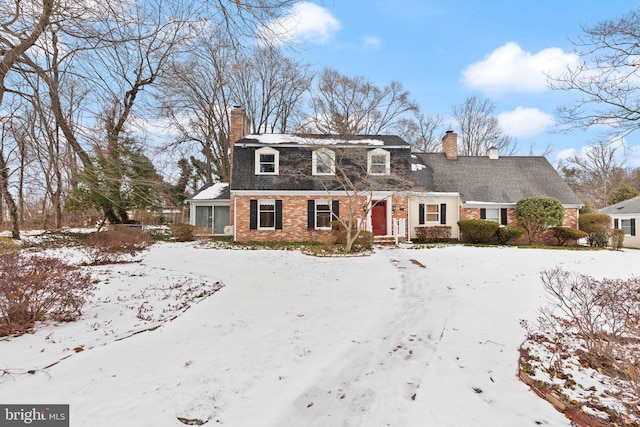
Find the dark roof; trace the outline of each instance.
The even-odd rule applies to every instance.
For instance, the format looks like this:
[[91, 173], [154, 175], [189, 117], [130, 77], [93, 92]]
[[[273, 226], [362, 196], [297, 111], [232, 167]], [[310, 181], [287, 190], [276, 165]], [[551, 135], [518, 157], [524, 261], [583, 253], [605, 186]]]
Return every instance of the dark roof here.
[[507, 156], [491, 159], [487, 156], [460, 156], [455, 160], [448, 160], [444, 153], [415, 153], [412, 159], [412, 172], [417, 191], [444, 192], [454, 192], [459, 193], [463, 202], [515, 203], [521, 198], [535, 196], [547, 196], [557, 198], [564, 205], [582, 205], [581, 201], [564, 181], [546, 158], [535, 156]]
[[599, 212], [607, 214], [636, 214], [640, 213], [640, 196], [639, 196], [608, 206], [599, 210]]

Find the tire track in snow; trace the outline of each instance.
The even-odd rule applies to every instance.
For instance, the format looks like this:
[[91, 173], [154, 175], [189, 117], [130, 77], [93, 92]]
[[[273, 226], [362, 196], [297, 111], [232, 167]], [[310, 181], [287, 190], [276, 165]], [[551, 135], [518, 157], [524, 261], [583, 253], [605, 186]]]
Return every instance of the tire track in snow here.
[[398, 273], [398, 281], [389, 287], [399, 292], [398, 306], [395, 314], [375, 336], [340, 355], [326, 369], [327, 375], [315, 384], [310, 384], [306, 392], [298, 397], [276, 426], [300, 426], [313, 427], [342, 426], [346, 427], [395, 426], [405, 425], [404, 419], [408, 406], [413, 404], [421, 388], [430, 386], [420, 382], [437, 351], [447, 323], [446, 306], [443, 302], [447, 297], [448, 290], [424, 279], [426, 264], [408, 258], [403, 251], [387, 249], [389, 260]]

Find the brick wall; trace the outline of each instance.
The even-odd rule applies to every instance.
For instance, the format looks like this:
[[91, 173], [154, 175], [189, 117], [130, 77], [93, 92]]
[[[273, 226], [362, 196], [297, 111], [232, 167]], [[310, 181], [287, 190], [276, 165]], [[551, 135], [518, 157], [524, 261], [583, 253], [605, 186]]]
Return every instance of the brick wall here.
[[[317, 241], [321, 240], [330, 234], [330, 230], [324, 230], [308, 229], [307, 221], [308, 200], [326, 199], [329, 197], [317, 196], [312, 197], [300, 196], [292, 196], [271, 195], [267, 196], [235, 196], [235, 207], [237, 212], [235, 228], [236, 232], [236, 242], [267, 241], [291, 242], [296, 241]], [[273, 199], [282, 200], [282, 230], [250, 230], [250, 201], [252, 200]], [[395, 197], [387, 202], [397, 206], [393, 217], [406, 219], [408, 211], [408, 201], [406, 197]], [[343, 219], [347, 215], [348, 203], [347, 196], [341, 197], [331, 197], [331, 200], [340, 200], [340, 215]], [[366, 202], [366, 197], [362, 196], [358, 203], [357, 211], [360, 216], [364, 212], [362, 207]]]

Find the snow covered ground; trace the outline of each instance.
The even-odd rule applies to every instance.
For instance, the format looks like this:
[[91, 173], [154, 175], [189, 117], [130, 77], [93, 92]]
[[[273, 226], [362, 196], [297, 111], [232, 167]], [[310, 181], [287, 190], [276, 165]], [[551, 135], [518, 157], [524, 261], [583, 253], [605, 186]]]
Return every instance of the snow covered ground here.
[[517, 379], [518, 347], [526, 336], [519, 319], [535, 320], [537, 309], [547, 303], [538, 275], [541, 270], [557, 266], [598, 277], [627, 277], [639, 271], [640, 251], [566, 251], [456, 246], [427, 249], [379, 249], [369, 257], [316, 258], [293, 251], [251, 250], [221, 250], [194, 243], [158, 243], [143, 254], [140, 263], [90, 267], [100, 281], [96, 294], [79, 322], [40, 327], [35, 333], [0, 341], [0, 385], [0, 403], [70, 403], [72, 426], [181, 426], [179, 419], [207, 421], [207, 425], [285, 427], [536, 426], [570, 426], [570, 422]]

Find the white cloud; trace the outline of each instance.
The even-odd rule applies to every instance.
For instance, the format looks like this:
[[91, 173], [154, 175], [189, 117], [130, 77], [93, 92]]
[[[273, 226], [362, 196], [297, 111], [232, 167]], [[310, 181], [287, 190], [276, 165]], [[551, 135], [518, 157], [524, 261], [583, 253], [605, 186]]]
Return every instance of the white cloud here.
[[527, 108], [519, 106], [515, 110], [507, 112], [500, 113], [497, 117], [501, 127], [505, 133], [513, 137], [531, 137], [542, 133], [555, 122], [552, 116], [536, 108]]
[[462, 81], [467, 86], [491, 93], [512, 92], [520, 92], [533, 93], [545, 91], [547, 87], [547, 78], [545, 74], [557, 75], [564, 71], [568, 65], [577, 65], [578, 59], [574, 53], [565, 53], [561, 48], [548, 48], [535, 53], [525, 51], [517, 44], [513, 42], [508, 43], [496, 49], [481, 61], [471, 64], [462, 73]]
[[576, 148], [568, 148], [559, 151], [556, 156], [556, 161], [559, 162], [569, 158], [575, 156], [576, 152]]
[[318, 44], [323, 44], [332, 39], [341, 28], [340, 22], [326, 9], [318, 5], [308, 2], [299, 2], [294, 4], [290, 13], [269, 23], [266, 29], [262, 29], [259, 33], [263, 36], [273, 40], [274, 36], [280, 42], [292, 43], [293, 42], [310, 42]]
[[364, 48], [368, 50], [376, 50], [380, 48], [382, 44], [382, 40], [380, 38], [373, 36], [365, 36], [364, 39]]

